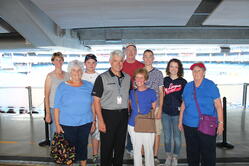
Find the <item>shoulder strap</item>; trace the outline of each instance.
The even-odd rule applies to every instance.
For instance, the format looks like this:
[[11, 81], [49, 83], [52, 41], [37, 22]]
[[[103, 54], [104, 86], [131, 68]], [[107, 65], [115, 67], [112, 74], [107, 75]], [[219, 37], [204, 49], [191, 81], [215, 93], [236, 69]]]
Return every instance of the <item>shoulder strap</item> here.
[[194, 96], [194, 98], [196, 105], [199, 115], [200, 117], [201, 115], [200, 107], [197, 100], [196, 92], [196, 88], [194, 82], [193, 82]]
[[134, 94], [135, 98], [138, 111], [139, 114], [140, 112], [140, 108], [139, 107], [137, 94], [135, 88], [134, 90]]

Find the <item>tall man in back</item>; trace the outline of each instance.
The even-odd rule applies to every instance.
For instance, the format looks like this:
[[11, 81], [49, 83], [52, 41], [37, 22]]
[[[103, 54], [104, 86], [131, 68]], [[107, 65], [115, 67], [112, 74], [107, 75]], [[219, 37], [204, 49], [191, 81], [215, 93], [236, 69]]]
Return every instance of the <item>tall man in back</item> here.
[[[122, 71], [126, 73], [131, 77], [132, 83], [132, 88], [134, 85], [134, 78], [133, 78], [135, 70], [140, 68], [144, 68], [142, 67], [146, 66], [142, 63], [136, 60], [137, 51], [137, 47], [133, 44], [129, 44], [125, 47], [124, 51], [126, 56], [126, 58], [124, 62]], [[127, 139], [127, 143], [126, 148], [128, 153], [132, 158], [133, 156], [133, 149], [129, 133], [128, 132]]]
[[156, 129], [154, 145], [154, 156], [155, 166], [159, 165], [160, 163], [159, 159], [158, 158], [158, 154], [160, 143], [160, 138], [162, 127], [161, 118], [162, 114], [163, 98], [163, 75], [161, 71], [154, 67], [153, 66], [154, 58], [154, 54], [152, 50], [147, 49], [147, 50], [144, 51], [143, 55], [144, 65], [145, 63], [145, 68], [148, 72], [149, 74], [149, 78], [145, 83], [147, 87], [152, 89], [155, 90], [157, 97], [157, 101], [155, 113], [156, 121]]
[[122, 71], [126, 73], [131, 77], [132, 83], [134, 83], [134, 78], [133, 78], [135, 70], [141, 68], [145, 67], [145, 65], [137, 60], [136, 59], [137, 52], [137, 48], [134, 44], [131, 44], [127, 45], [124, 51], [125, 51], [126, 58], [124, 62]]

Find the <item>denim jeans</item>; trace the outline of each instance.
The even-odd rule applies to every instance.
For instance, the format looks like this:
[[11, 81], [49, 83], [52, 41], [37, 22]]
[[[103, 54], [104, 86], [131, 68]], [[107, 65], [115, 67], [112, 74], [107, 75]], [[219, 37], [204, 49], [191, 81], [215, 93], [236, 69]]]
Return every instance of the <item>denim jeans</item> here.
[[[129, 152], [133, 150], [133, 145], [131, 141], [131, 138], [129, 132], [127, 132], [126, 143], [126, 147], [125, 147], [128, 152], [129, 150]], [[132, 111], [131, 109], [130, 112]], [[130, 115], [129, 114], [129, 116], [130, 116]]]
[[126, 144], [126, 148], [128, 151], [132, 151], [133, 150], [133, 146], [131, 140], [130, 134], [128, 132], [127, 135], [127, 139], [125, 140], [127, 140]]
[[56, 128], [54, 118], [54, 109], [52, 108], [50, 108], [50, 112], [51, 122], [49, 126], [50, 126], [50, 131], [49, 133], [50, 141], [54, 140], [53, 139], [54, 133], [56, 132]]
[[[166, 153], [172, 153], [176, 155], [179, 155], [181, 147], [181, 132], [178, 128], [179, 116], [171, 116], [167, 114], [163, 113], [162, 116], [163, 127], [164, 135], [164, 141], [165, 149]], [[174, 141], [173, 151], [172, 148], [172, 137]]]

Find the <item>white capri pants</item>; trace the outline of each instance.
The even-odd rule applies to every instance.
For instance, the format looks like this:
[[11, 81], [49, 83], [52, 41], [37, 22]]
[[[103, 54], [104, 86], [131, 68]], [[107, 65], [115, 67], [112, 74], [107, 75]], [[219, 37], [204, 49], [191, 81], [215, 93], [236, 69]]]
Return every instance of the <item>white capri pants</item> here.
[[134, 166], [142, 166], [142, 156], [141, 152], [142, 146], [144, 146], [145, 160], [145, 166], [154, 166], [154, 160], [153, 147], [154, 143], [155, 133], [143, 133], [135, 132], [133, 126], [128, 125], [128, 131], [131, 137], [132, 145], [133, 143], [134, 159]]

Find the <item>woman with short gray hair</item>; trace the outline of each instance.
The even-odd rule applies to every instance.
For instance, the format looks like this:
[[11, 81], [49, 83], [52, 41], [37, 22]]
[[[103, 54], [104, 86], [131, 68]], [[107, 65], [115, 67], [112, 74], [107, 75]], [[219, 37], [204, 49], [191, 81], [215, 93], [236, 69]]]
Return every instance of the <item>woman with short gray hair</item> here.
[[87, 151], [88, 139], [89, 133], [95, 131], [95, 121], [92, 110], [92, 102], [93, 102], [92, 98], [91, 93], [93, 86], [89, 81], [81, 80], [83, 72], [84, 66], [83, 68], [83, 63], [77, 60], [75, 60], [68, 63], [68, 71], [70, 75], [70, 81], [62, 82], [58, 87], [56, 91], [55, 100], [54, 110], [56, 130], [57, 133], [64, 133], [64, 138], [69, 141], [71, 145], [75, 146], [76, 150], [76, 160], [79, 160], [81, 166], [86, 166], [87, 158]]
[[72, 69], [72, 68], [77, 67], [81, 69], [82, 71], [82, 75], [84, 70], [84, 66], [83, 62], [82, 62], [78, 60], [74, 60], [68, 63], [68, 70], [67, 68], [68, 72], [69, 73], [70, 73]]

